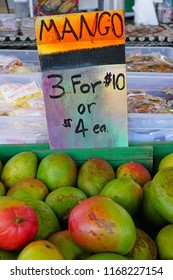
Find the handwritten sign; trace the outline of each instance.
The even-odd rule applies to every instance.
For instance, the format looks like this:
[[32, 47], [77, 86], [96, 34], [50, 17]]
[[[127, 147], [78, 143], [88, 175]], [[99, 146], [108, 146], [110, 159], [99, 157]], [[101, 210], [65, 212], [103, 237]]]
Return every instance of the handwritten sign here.
[[86, 148], [100, 148], [109, 147], [128, 146], [127, 127], [127, 99], [126, 76], [125, 52], [124, 16], [123, 11], [104, 11], [100, 12], [94, 12], [52, 16], [47, 16], [37, 17], [35, 23], [37, 44], [42, 74], [44, 98], [45, 102], [50, 144], [51, 149]]

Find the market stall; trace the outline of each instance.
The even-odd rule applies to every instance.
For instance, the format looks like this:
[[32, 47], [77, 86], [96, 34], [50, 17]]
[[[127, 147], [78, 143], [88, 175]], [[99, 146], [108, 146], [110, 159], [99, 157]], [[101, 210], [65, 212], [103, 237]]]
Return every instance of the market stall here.
[[[167, 24], [140, 26], [135, 25], [133, 16], [129, 15], [125, 19], [125, 30], [123, 26], [123, 11], [112, 11], [108, 12], [110, 19], [106, 35], [101, 32], [103, 25], [107, 27], [107, 21], [102, 18], [102, 11], [68, 14], [64, 17], [48, 16], [37, 17], [34, 26], [31, 18], [23, 19], [17, 27], [15, 35], [0, 36], [0, 197], [0, 228], [0, 259], [27, 260], [144, 260], [173, 260], [172, 247], [173, 199], [172, 195], [173, 159], [173, 73], [172, 24]], [[4, 209], [10, 211], [14, 205], [19, 208], [15, 226], [21, 226], [20, 231], [8, 235], [9, 230]], [[162, 246], [162, 233], [167, 242], [167, 246]], [[159, 267], [155, 274], [162, 275], [163, 269]], [[95, 25], [95, 34], [90, 26], [93, 21]], [[22, 220], [27, 222], [27, 232]], [[24, 207], [28, 211], [24, 218]], [[16, 20], [12, 17], [8, 22]], [[105, 275], [110, 275], [106, 269]]]

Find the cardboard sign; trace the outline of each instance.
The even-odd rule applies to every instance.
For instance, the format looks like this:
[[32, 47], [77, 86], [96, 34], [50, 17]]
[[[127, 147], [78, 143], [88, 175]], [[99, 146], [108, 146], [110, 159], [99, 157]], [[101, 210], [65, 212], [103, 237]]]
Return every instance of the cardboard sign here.
[[125, 47], [124, 16], [123, 11], [104, 11], [100, 12], [94, 12], [52, 16], [47, 16], [37, 17], [35, 22], [36, 32], [36, 37], [42, 74], [44, 98], [45, 102], [50, 144], [51, 149], [88, 148], [96, 148], [128, 146], [127, 127], [127, 95], [126, 80]]

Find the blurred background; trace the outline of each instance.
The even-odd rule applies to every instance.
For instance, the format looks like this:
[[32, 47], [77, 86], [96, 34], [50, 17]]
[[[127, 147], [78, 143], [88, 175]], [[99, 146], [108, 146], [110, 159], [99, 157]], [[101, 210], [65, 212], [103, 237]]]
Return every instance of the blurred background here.
[[[0, 13], [14, 13], [14, 0], [0, 0]], [[98, 0], [79, 0], [79, 9], [82, 10], [88, 10], [97, 9], [98, 5]], [[125, 8], [126, 12], [132, 12], [132, 7], [134, 4], [134, 0], [125, 0]], [[29, 0], [28, 1], [28, 6], [29, 4]]]

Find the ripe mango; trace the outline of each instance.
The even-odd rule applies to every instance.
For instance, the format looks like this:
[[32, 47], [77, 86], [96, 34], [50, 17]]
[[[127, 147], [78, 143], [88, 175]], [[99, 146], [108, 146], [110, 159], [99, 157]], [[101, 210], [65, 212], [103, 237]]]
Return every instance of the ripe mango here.
[[108, 252], [112, 253], [116, 253], [124, 255], [128, 253], [133, 247], [135, 243], [136, 239], [136, 229], [133, 220], [130, 215], [122, 206], [115, 202], [111, 199], [105, 196], [97, 195], [98, 196], [93, 196], [84, 200], [72, 209], [69, 216], [68, 222], [68, 226], [70, 233], [76, 244], [85, 250], [91, 253]]
[[1, 175], [1, 180], [4, 185], [6, 189], [10, 189], [15, 183], [23, 179], [31, 178], [35, 178], [37, 170], [38, 164], [38, 159], [36, 155], [33, 152], [29, 151], [24, 151], [26, 152], [21, 152], [15, 155], [8, 160], [5, 164], [2, 170]]
[[35, 211], [24, 201], [12, 197], [2, 196], [0, 198], [0, 249], [4, 250], [13, 251], [17, 251], [23, 248], [27, 244], [32, 241], [36, 237], [38, 230], [38, 220]]
[[151, 175], [147, 168], [142, 164], [138, 162], [135, 162], [132, 161], [125, 163], [119, 166], [116, 171], [116, 177], [119, 178], [131, 178], [136, 182], [142, 187], [149, 181], [152, 179]]

